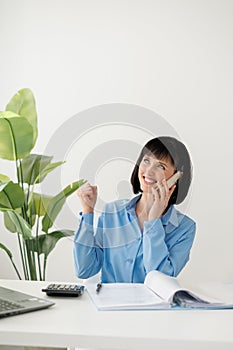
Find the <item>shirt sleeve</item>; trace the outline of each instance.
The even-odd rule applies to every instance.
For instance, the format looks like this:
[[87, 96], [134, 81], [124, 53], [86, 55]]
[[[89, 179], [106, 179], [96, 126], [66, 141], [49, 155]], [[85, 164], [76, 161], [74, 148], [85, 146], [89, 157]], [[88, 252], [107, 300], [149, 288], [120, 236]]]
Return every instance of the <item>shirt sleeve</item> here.
[[93, 222], [94, 220], [94, 213], [84, 214], [80, 213], [79, 220], [79, 225], [76, 232], [74, 240], [74, 248], [73, 252], [74, 256], [74, 262], [76, 274], [79, 278], [88, 278], [93, 276], [99, 272], [102, 266], [103, 260], [103, 252], [101, 240], [102, 234], [102, 216], [99, 217], [96, 231], [96, 235], [94, 232]]
[[[174, 231], [167, 233], [160, 219], [155, 219], [144, 223], [143, 242], [143, 260], [146, 273], [152, 270], [158, 270], [170, 276], [177, 276], [189, 260], [190, 250], [192, 246], [196, 229], [195, 221], [181, 222], [179, 226], [174, 228]], [[166, 243], [165, 235], [173, 235], [174, 239], [170, 239], [171, 243]]]

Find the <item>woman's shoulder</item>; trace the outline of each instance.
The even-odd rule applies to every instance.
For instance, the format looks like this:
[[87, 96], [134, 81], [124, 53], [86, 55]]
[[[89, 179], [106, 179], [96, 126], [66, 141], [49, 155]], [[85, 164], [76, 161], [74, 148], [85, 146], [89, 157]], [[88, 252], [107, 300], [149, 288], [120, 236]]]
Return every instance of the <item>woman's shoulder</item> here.
[[118, 200], [112, 201], [105, 204], [103, 210], [104, 213], [115, 213], [116, 211], [118, 212], [122, 210], [125, 210], [128, 205], [130, 201], [130, 199], [120, 199]]
[[196, 223], [189, 215], [188, 215], [183, 212], [182, 212], [177, 209], [173, 207], [173, 211], [174, 211], [176, 216], [179, 223], [183, 223], [183, 224], [187, 225], [187, 224], [191, 226], [194, 225], [195, 227]]

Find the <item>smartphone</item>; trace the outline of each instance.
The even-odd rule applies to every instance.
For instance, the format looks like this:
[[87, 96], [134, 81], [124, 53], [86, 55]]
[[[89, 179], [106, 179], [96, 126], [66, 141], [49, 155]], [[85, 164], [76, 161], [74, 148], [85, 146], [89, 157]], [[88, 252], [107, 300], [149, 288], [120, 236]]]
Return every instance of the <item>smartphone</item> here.
[[[180, 179], [183, 174], [183, 172], [179, 171], [176, 172], [176, 173], [172, 175], [168, 180], [167, 178], [167, 183], [169, 190], [178, 180], [179, 179]], [[155, 184], [155, 188], [157, 187]]]

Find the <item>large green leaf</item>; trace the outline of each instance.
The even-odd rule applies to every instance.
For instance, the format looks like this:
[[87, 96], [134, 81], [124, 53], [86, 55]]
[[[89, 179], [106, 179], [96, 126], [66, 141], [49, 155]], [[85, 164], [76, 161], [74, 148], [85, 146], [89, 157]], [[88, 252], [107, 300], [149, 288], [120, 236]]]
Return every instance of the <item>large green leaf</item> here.
[[10, 218], [13, 222], [16, 228], [16, 232], [22, 234], [24, 240], [34, 237], [32, 235], [32, 230], [28, 223], [24, 220], [22, 216], [15, 211], [11, 210], [8, 210], [7, 212]]
[[0, 158], [10, 160], [14, 160], [23, 158], [29, 154], [32, 149], [34, 145], [33, 136], [33, 130], [32, 126], [28, 120], [24, 117], [19, 116], [15, 113], [8, 111], [4, 112], [0, 112]]
[[[51, 200], [52, 196], [43, 195], [38, 193], [32, 192], [31, 191], [30, 197], [30, 201], [28, 204], [28, 209], [27, 213], [29, 218], [31, 227], [32, 227], [35, 225], [37, 216], [44, 216], [46, 212], [48, 205], [49, 201]], [[5, 225], [6, 227], [6, 222]]]
[[35, 183], [39, 183], [43, 180], [46, 175], [55, 169], [59, 166], [65, 163], [63, 161], [59, 161], [59, 162], [52, 163], [47, 165], [44, 169], [40, 170], [40, 172], [35, 181]]
[[33, 146], [34, 146], [38, 135], [37, 122], [37, 116], [35, 100], [34, 96], [31, 90], [27, 88], [25, 88], [20, 90], [15, 94], [7, 105], [6, 107], [6, 111], [9, 111], [14, 112], [19, 115], [26, 118], [29, 123], [31, 124], [33, 131]]
[[[4, 215], [4, 224], [7, 230], [13, 233], [17, 232], [17, 229], [14, 223], [11, 218], [10, 219], [8, 208], [6, 211], [6, 209], [4, 210], [4, 208], [0, 208], [0, 210], [4, 211], [3, 215]], [[21, 210], [21, 208], [20, 208], [13, 210], [16, 211], [20, 216]]]
[[42, 229], [44, 232], [48, 232], [49, 228], [53, 225], [54, 221], [61, 210], [65, 202], [67, 197], [69, 196], [87, 181], [81, 180], [79, 180], [69, 185], [63, 190], [50, 200], [47, 210], [47, 212], [44, 217], [42, 221]]
[[20, 186], [10, 181], [11, 182], [4, 183], [0, 183], [0, 207], [12, 209], [21, 208], [24, 202], [24, 193]]
[[74, 235], [74, 231], [68, 230], [58, 230], [60, 231], [56, 231], [50, 232], [52, 233], [38, 235], [38, 237], [33, 237], [30, 242], [33, 242], [33, 250], [38, 252], [40, 254], [45, 254], [45, 256], [48, 256], [49, 254], [54, 248], [57, 242], [62, 238], [72, 236]]
[[[8, 213], [9, 212], [9, 208], [5, 206], [1, 205], [0, 207], [0, 211], [2, 211], [4, 216], [4, 224], [7, 230], [13, 233], [17, 232], [17, 231], [16, 227], [14, 223], [10, 217]], [[14, 209], [14, 211], [17, 211], [19, 215], [21, 211], [21, 210], [19, 207], [18, 209]]]
[[9, 180], [11, 179], [7, 176], [3, 174], [0, 174], [0, 183], [7, 182], [11, 181]]
[[36, 154], [30, 154], [22, 160], [22, 165], [23, 179], [23, 183], [34, 184], [40, 173], [51, 161], [53, 157], [51, 156], [47, 156]]
[[53, 197], [51, 196], [45, 195], [38, 193], [33, 192], [32, 195], [31, 204], [32, 210], [31, 208], [31, 213], [34, 215], [43, 216], [45, 215], [50, 201]]

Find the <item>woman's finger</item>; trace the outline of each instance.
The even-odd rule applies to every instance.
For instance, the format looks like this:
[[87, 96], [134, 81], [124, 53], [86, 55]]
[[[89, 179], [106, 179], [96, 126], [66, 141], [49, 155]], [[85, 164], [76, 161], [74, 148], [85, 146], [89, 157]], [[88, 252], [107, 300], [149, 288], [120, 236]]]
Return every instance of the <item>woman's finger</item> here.
[[166, 181], [162, 182], [164, 181], [158, 181], [157, 184], [157, 186], [159, 194], [160, 199], [164, 199], [166, 196], [166, 189], [164, 185], [166, 184]]

